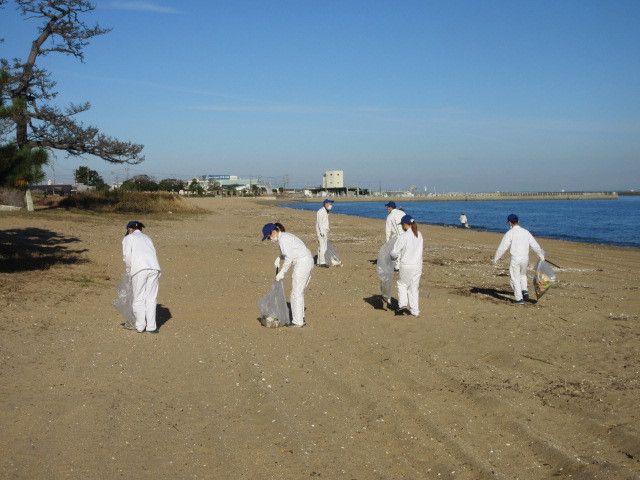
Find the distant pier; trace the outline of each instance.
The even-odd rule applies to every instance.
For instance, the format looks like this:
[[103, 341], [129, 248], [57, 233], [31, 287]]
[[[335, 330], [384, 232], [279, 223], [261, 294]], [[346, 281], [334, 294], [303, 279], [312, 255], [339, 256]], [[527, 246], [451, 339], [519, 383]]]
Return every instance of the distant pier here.
[[[619, 194], [615, 192], [504, 192], [482, 193], [452, 193], [417, 195], [382, 195], [378, 194], [368, 195], [358, 195], [349, 191], [349, 196], [331, 196], [335, 201], [352, 202], [383, 202], [394, 201], [403, 203], [417, 201], [477, 201], [524, 200], [616, 200]], [[305, 202], [314, 203], [325, 196], [310, 197], [296, 196], [287, 197], [279, 195], [276, 199], [297, 202]]]

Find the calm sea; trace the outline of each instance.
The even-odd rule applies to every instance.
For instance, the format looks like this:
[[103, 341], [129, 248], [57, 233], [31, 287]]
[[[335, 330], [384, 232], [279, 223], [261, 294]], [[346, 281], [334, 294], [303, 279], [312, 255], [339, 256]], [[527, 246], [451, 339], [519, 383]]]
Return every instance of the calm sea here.
[[[519, 216], [521, 225], [537, 237], [567, 240], [588, 243], [640, 248], [640, 196], [624, 196], [614, 200], [549, 200], [515, 201], [405, 202], [395, 202], [420, 223], [443, 226], [457, 227], [460, 213], [466, 213], [471, 229], [502, 233], [509, 229], [505, 219], [512, 212]], [[385, 219], [388, 211], [384, 206], [385, 200], [380, 202], [359, 202], [335, 203], [330, 214], [341, 214], [379, 219]], [[322, 205], [318, 203], [281, 204], [282, 207], [316, 211]]]

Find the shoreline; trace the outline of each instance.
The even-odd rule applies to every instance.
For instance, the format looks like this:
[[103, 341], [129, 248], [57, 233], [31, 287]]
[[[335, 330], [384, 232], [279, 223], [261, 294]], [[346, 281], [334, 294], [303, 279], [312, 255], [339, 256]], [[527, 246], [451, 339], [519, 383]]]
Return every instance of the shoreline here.
[[[640, 246], [627, 245], [623, 245], [612, 243], [598, 243], [591, 241], [586, 241], [564, 238], [560, 236], [553, 237], [536, 234], [536, 238], [541, 238], [549, 240], [553, 240], [567, 242], [584, 245], [588, 245], [604, 247], [612, 247], [637, 250], [640, 249]], [[498, 235], [503, 235], [507, 230], [493, 230], [485, 227], [479, 228], [473, 226], [467, 229], [460, 228], [457, 224], [450, 224], [425, 222], [421, 224], [435, 227], [439, 227], [449, 229], [458, 229], [462, 231], [472, 231], [484, 233], [492, 233]], [[342, 215], [354, 218], [379, 220], [385, 222], [384, 218], [376, 218], [339, 212], [332, 212], [332, 216]], [[289, 208], [293, 210], [304, 211], [310, 211], [312, 210], [297, 209], [294, 207], [287, 207], [288, 204], [307, 203], [318, 203], [317, 199], [313, 202], [305, 202], [273, 203], [273, 205], [282, 208]], [[349, 202], [341, 202], [344, 203], [351, 203]]]

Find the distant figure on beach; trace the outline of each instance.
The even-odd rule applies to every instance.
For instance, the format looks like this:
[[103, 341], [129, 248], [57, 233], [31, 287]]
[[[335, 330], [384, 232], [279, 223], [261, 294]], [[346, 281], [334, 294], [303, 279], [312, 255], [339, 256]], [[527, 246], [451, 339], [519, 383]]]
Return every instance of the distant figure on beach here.
[[[137, 221], [131, 221], [127, 224], [125, 236], [122, 241], [123, 257], [127, 272], [130, 273], [133, 298], [132, 307], [135, 318], [135, 329], [140, 333], [144, 332], [153, 334], [158, 333], [156, 321], [156, 304], [161, 271], [152, 239], [141, 231], [144, 225]], [[126, 324], [126, 328], [133, 329]]]
[[514, 293], [514, 300], [511, 302], [518, 305], [524, 305], [524, 298], [528, 299], [528, 295], [527, 278], [526, 274], [529, 260], [529, 248], [532, 248], [542, 262], [544, 259], [544, 252], [535, 239], [529, 231], [519, 226], [519, 221], [518, 216], [514, 214], [510, 214], [507, 219], [510, 229], [504, 236], [496, 252], [493, 262], [496, 266], [498, 261], [508, 249], [511, 255], [510, 268], [510, 280]]
[[409, 215], [404, 215], [400, 221], [403, 232], [396, 241], [390, 255], [394, 259], [398, 259], [399, 263], [399, 274], [397, 283], [398, 291], [398, 308], [395, 315], [411, 315], [418, 317], [420, 312], [419, 307], [419, 285], [422, 272], [423, 256], [423, 238], [414, 219]]
[[267, 223], [262, 229], [263, 236], [262, 241], [268, 238], [274, 242], [278, 242], [282, 254], [276, 258], [275, 265], [279, 267], [280, 259], [284, 260], [282, 267], [276, 275], [276, 281], [282, 281], [290, 267], [293, 265], [292, 284], [290, 299], [292, 315], [292, 320], [291, 327], [303, 327], [306, 325], [304, 315], [304, 292], [309, 283], [314, 264], [313, 258], [311, 253], [297, 236], [285, 232], [285, 227], [279, 223]]
[[[386, 220], [385, 234], [386, 232], [386, 241], [388, 241], [392, 238], [397, 237], [403, 232], [401, 225], [401, 220], [405, 214], [403, 213], [405, 212], [397, 208], [395, 202], [390, 201], [385, 205], [389, 213]], [[398, 272], [399, 266], [399, 262], [396, 260], [394, 263], [394, 270]]]
[[326, 199], [323, 203], [321, 208], [317, 211], [316, 222], [316, 232], [319, 246], [318, 247], [317, 266], [325, 268], [329, 268], [326, 262], [327, 247], [328, 239], [328, 234], [330, 230], [329, 223], [329, 211], [331, 210], [334, 200]]
[[468, 224], [468, 220], [467, 217], [464, 212], [462, 212], [459, 219], [460, 224], [461, 228], [470, 228]]
[[400, 223], [401, 220], [404, 215], [404, 212], [396, 208], [395, 202], [391, 201], [384, 205], [387, 207], [388, 215], [386, 221], [386, 226], [385, 230], [386, 236], [386, 242], [391, 238], [399, 235], [403, 232]]

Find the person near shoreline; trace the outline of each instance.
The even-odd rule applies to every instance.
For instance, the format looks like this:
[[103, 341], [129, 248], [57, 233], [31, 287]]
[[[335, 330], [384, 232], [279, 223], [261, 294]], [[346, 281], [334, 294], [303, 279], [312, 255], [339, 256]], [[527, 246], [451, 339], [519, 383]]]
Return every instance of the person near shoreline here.
[[330, 230], [329, 223], [329, 212], [333, 206], [334, 200], [326, 199], [323, 203], [321, 208], [317, 211], [316, 220], [316, 232], [319, 246], [318, 247], [317, 266], [325, 268], [329, 268], [326, 262], [326, 258], [328, 241], [328, 234]]
[[514, 214], [510, 214], [507, 219], [510, 229], [504, 236], [496, 252], [493, 262], [496, 266], [498, 261], [508, 249], [511, 255], [510, 266], [510, 281], [514, 294], [514, 300], [511, 302], [518, 305], [524, 305], [524, 299], [528, 299], [527, 275], [526, 277], [529, 259], [529, 248], [532, 248], [542, 262], [544, 259], [544, 252], [530, 232], [519, 225], [519, 220], [518, 216]]
[[292, 284], [290, 299], [292, 316], [292, 322], [290, 326], [295, 327], [303, 327], [306, 325], [304, 315], [304, 292], [309, 283], [314, 264], [312, 255], [303, 242], [296, 236], [290, 233], [285, 232], [285, 227], [279, 223], [267, 223], [262, 229], [263, 236], [262, 241], [268, 238], [274, 242], [278, 242], [281, 254], [276, 260], [275, 264], [278, 269], [281, 259], [285, 260], [282, 267], [276, 275], [276, 281], [282, 281], [290, 267], [293, 265]]
[[469, 226], [467, 217], [464, 212], [462, 212], [459, 218], [459, 220], [461, 228], [470, 228]]
[[385, 231], [386, 241], [393, 237], [401, 235], [403, 232], [401, 226], [401, 220], [404, 215], [403, 211], [397, 208], [395, 202], [391, 201], [387, 203], [386, 202], [385, 207], [387, 207], [388, 215], [386, 220], [386, 224]]
[[[405, 214], [403, 210], [396, 207], [396, 203], [394, 201], [390, 201], [384, 205], [387, 207], [388, 215], [386, 220], [385, 233], [386, 241], [388, 241], [392, 238], [397, 237], [402, 234], [401, 219]], [[398, 272], [399, 266], [397, 260], [394, 264], [394, 270]]]
[[143, 224], [137, 221], [131, 221], [127, 224], [125, 236], [122, 241], [123, 257], [127, 272], [130, 276], [133, 296], [132, 307], [135, 318], [135, 329], [140, 333], [158, 333], [156, 318], [157, 297], [161, 270], [152, 239], [142, 232]]
[[403, 232], [399, 235], [391, 251], [390, 255], [392, 259], [397, 259], [399, 263], [399, 274], [397, 283], [398, 291], [398, 308], [395, 315], [403, 315], [408, 314], [418, 317], [420, 313], [419, 306], [419, 286], [422, 273], [423, 257], [423, 239], [422, 235], [418, 230], [418, 226], [414, 219], [409, 215], [404, 215], [400, 222]]

